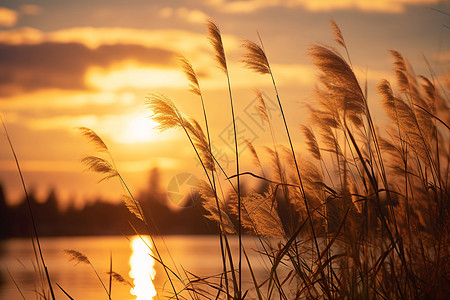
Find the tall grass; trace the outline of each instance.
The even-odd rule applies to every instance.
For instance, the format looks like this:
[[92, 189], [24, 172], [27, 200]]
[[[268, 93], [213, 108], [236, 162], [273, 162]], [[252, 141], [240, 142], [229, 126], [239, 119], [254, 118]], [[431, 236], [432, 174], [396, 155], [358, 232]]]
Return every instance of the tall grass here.
[[[21, 182], [22, 187], [24, 192], [27, 205], [32, 226], [32, 232], [31, 239], [36, 262], [36, 271], [39, 275], [43, 283], [42, 288], [41, 294], [42, 298], [55, 300], [55, 297], [48, 269], [44, 259], [44, 256], [42, 252], [37, 226], [31, 204], [30, 198], [28, 192], [19, 162], [18, 158], [15, 151], [7, 129], [5, 124], [3, 120], [0, 115], [0, 120], [7, 139], [8, 143], [13, 155], [17, 168]], [[22, 297], [24, 297], [20, 289], [11, 274], [10, 274], [13, 281], [18, 290]]]
[[[200, 188], [208, 218], [216, 220], [222, 233], [250, 232], [258, 236], [264, 249], [261, 253], [271, 265], [267, 280], [259, 284], [252, 275], [256, 295], [259, 299], [278, 297], [283, 299], [302, 298], [379, 298], [383, 299], [444, 298], [450, 290], [448, 273], [449, 255], [449, 207], [448, 178], [450, 161], [448, 101], [437, 88], [437, 79], [415, 75], [410, 65], [398, 52], [392, 51], [397, 90], [385, 79], [380, 79], [377, 90], [390, 123], [383, 128], [376, 126], [368, 102], [367, 84], [362, 87], [354, 71], [343, 35], [336, 23], [331, 22], [336, 42], [345, 52], [345, 58], [336, 48], [325, 45], [313, 45], [308, 52], [318, 70], [318, 83], [315, 93], [315, 103], [308, 106], [312, 125], [301, 127], [311, 159], [305, 159], [296, 152], [284, 111], [273, 73], [263, 46], [247, 40], [242, 46], [246, 51], [243, 58], [246, 67], [263, 75], [269, 75], [273, 85], [289, 146], [276, 145], [276, 136], [271, 128], [274, 149], [266, 148], [274, 171], [260, 175], [249, 172], [241, 172], [236, 147], [236, 174], [227, 178], [250, 176], [269, 184], [265, 194], [251, 193], [241, 194], [239, 189], [229, 197], [220, 198], [211, 180]], [[228, 70], [217, 26], [211, 21], [208, 25], [219, 66], [226, 72], [229, 87], [233, 122], [235, 117]], [[240, 300], [248, 291], [241, 286], [242, 265], [240, 257], [237, 270], [240, 280], [221, 292]], [[213, 166], [217, 165], [208, 137], [201, 146], [193, 145], [196, 150], [212, 158]], [[259, 103], [258, 109], [264, 121], [272, 128], [261, 93], [257, 92]], [[265, 165], [251, 143], [247, 143], [258, 166]], [[198, 78], [188, 71], [188, 77], [200, 96]], [[278, 248], [271, 246], [269, 237], [277, 237], [282, 240]], [[191, 281], [191, 285], [212, 285], [211, 280]], [[152, 119], [170, 120], [170, 116], [156, 113]], [[224, 263], [224, 275], [235, 272]], [[222, 250], [222, 261], [226, 261], [229, 249]], [[280, 270], [287, 270], [288, 275], [280, 279]], [[202, 106], [207, 127], [207, 114], [202, 98]], [[246, 253], [243, 245], [239, 242], [239, 253]]]
[[[314, 299], [318, 298], [361, 299], [445, 299], [450, 292], [449, 266], [450, 262], [449, 214], [450, 122], [447, 93], [441, 88], [436, 77], [416, 76], [410, 64], [397, 51], [391, 51], [395, 83], [382, 78], [377, 86], [378, 96], [391, 124], [383, 126], [375, 120], [368, 104], [367, 83], [363, 87], [354, 72], [343, 34], [335, 22], [331, 23], [337, 45], [345, 52], [345, 57], [336, 48], [326, 45], [312, 45], [309, 54], [318, 71], [318, 83], [315, 92], [315, 103], [309, 103], [310, 125], [300, 125], [308, 155], [301, 155], [295, 150], [300, 143], [293, 140], [275, 78], [261, 40], [259, 44], [249, 41], [243, 42], [245, 67], [269, 78], [273, 85], [284, 128], [283, 136], [288, 138], [288, 147], [278, 144], [262, 93], [257, 90], [258, 110], [262, 119], [270, 128], [272, 147], [264, 147], [265, 155], [260, 155], [251, 142], [245, 141], [255, 163], [261, 170], [261, 175], [242, 170], [236, 135], [236, 114], [229, 74], [220, 32], [216, 24], [209, 21], [208, 31], [217, 62], [226, 75], [234, 133], [236, 173], [228, 175], [211, 150], [211, 129], [208, 124], [209, 115], [200, 86], [200, 81], [188, 59], [181, 58], [182, 67], [191, 85], [192, 92], [199, 96], [205, 126], [182, 114], [171, 100], [164, 95], [152, 94], [147, 99], [147, 105], [159, 130], [178, 129], [184, 132], [203, 169], [205, 178], [198, 188], [206, 218], [217, 221], [223, 274], [202, 277], [172, 268], [162, 258], [155, 241], [151, 239], [156, 261], [162, 265], [175, 298], [212, 299], [241, 299], [253, 297], [260, 299]], [[126, 195], [124, 199], [131, 212], [146, 225], [148, 235], [152, 233], [146, 215], [122, 178], [105, 143], [91, 129], [81, 128], [81, 132], [94, 144], [101, 155], [83, 157], [83, 161], [90, 170], [103, 174], [102, 180], [118, 177]], [[261, 245], [260, 257], [269, 265], [266, 280], [259, 283], [242, 241], [242, 234], [255, 234]], [[268, 186], [263, 193], [240, 191], [240, 179], [243, 175]], [[237, 264], [233, 259], [229, 238], [230, 234], [238, 234]], [[219, 179], [223, 174], [230, 186], [230, 196], [218, 192]], [[109, 289], [101, 282], [107, 294], [111, 298], [111, 279], [126, 281], [111, 268]], [[249, 270], [253, 288], [242, 285], [244, 267]], [[70, 252], [79, 261], [90, 263], [80, 252]]]

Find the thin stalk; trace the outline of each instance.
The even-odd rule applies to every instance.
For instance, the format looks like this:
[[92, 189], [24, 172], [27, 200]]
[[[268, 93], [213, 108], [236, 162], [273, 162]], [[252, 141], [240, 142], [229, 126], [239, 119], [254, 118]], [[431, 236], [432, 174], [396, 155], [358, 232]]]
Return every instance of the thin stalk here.
[[36, 242], [38, 247], [39, 257], [42, 263], [45, 273], [47, 281], [50, 291], [52, 299], [55, 300], [55, 297], [47, 267], [45, 263], [40, 244], [37, 228], [32, 210], [29, 196], [26, 187], [21, 169], [19, 163], [17, 156], [14, 149], [6, 127], [2, 117], [0, 116], [1, 121], [11, 150], [15, 160], [18, 171], [21, 181], [22, 186], [25, 194], [30, 215], [32, 223], [33, 231]]
[[169, 274], [167, 265], [163, 263], [162, 257], [155, 242], [153, 237], [150, 233], [151, 231], [145, 216], [142, 211], [140, 206], [136, 200], [134, 198], [131, 192], [125, 182], [122, 176], [118, 172], [118, 176], [120, 180], [123, 184], [126, 189], [126, 190], [132, 199], [135, 205], [137, 210], [143, 221], [149, 234], [152, 244], [153, 245], [158, 258], [163, 266], [165, 273], [168, 278], [172, 288], [175, 294], [175, 298], [178, 299], [178, 294], [176, 290], [171, 277]]
[[[312, 220], [312, 217], [307, 199], [306, 198], [306, 194], [304, 190], [302, 178], [300, 174], [300, 171], [296, 157], [295, 152], [290, 134], [282, 105], [280, 99], [275, 81], [275, 80], [271, 69], [269, 65], [269, 70], [272, 81], [277, 99], [286, 132], [294, 162], [298, 180], [299, 180], [300, 190], [308, 217], [312, 232], [313, 236], [313, 240], [315, 245], [316, 250], [319, 256], [319, 267], [321, 271], [322, 279], [325, 280], [325, 274], [324, 274], [320, 257], [320, 249], [318, 243], [317, 238]], [[325, 290], [329, 298], [331, 298], [330, 290], [327, 287]]]
[[[224, 277], [225, 285], [227, 294], [229, 293], [226, 259], [225, 255], [223, 242], [222, 238], [227, 238], [225, 234], [219, 225], [220, 233], [220, 244], [222, 260]], [[205, 105], [204, 101], [203, 96], [200, 92], [200, 96], [202, 107], [204, 118], [208, 144], [209, 151], [211, 156], [214, 157], [212, 153], [211, 146], [211, 142], [208, 122]], [[222, 218], [221, 211], [217, 194], [216, 182], [215, 179], [214, 170], [215, 169], [211, 170], [211, 174], [213, 186], [212, 186], [214, 193], [217, 207], [219, 215], [220, 222], [222, 222]], [[200, 86], [198, 90], [200, 91]]]
[[236, 163], [237, 185], [238, 207], [238, 229], [239, 249], [238, 268], [239, 272], [238, 283], [238, 299], [241, 299], [242, 277], [242, 235], [241, 211], [240, 175], [239, 166], [239, 154], [238, 149], [237, 134], [235, 118], [233, 99], [231, 89], [230, 79], [229, 75], [228, 70], [226, 72], [230, 102], [232, 118], [233, 123], [233, 127], [235, 150]]

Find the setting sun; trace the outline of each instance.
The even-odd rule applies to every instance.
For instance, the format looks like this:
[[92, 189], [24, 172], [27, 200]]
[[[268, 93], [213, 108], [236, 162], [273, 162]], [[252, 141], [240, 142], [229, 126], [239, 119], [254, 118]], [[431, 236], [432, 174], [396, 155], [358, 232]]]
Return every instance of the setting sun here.
[[131, 144], [132, 143], [137, 143], [150, 142], [156, 138], [158, 134], [154, 128], [157, 124], [148, 118], [148, 114], [142, 113], [140, 114], [136, 114], [129, 117], [129, 123], [124, 126], [119, 134], [117, 140], [123, 143]]

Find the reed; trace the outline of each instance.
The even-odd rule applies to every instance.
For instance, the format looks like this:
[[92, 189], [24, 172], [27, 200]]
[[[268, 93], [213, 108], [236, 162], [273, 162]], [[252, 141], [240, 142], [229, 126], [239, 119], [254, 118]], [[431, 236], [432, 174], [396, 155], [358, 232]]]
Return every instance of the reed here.
[[[203, 199], [216, 198], [215, 202], [204, 201], [207, 217], [218, 222], [223, 232], [241, 235], [245, 232], [256, 234], [264, 246], [261, 255], [266, 257], [270, 265], [268, 277], [264, 283], [257, 283], [244, 248], [239, 244], [246, 259], [258, 299], [277, 297], [284, 299], [299, 298], [381, 298], [385, 299], [444, 298], [449, 289], [446, 271], [449, 255], [448, 219], [449, 215], [448, 175], [450, 160], [448, 145], [450, 131], [445, 116], [439, 116], [440, 112], [448, 112], [448, 100], [440, 93], [432, 79], [415, 75], [412, 68], [398, 52], [392, 51], [398, 93], [387, 80], [381, 79], [378, 89], [382, 104], [392, 123], [383, 131], [377, 129], [367, 102], [367, 88], [361, 86], [354, 72], [349, 52], [342, 33], [337, 24], [331, 23], [337, 45], [344, 49], [346, 58], [335, 48], [325, 45], [312, 45], [309, 53], [319, 72], [315, 103], [308, 106], [312, 121], [310, 126], [301, 125], [309, 154], [320, 166], [297, 155], [273, 74], [263, 47], [251, 41], [245, 41], [243, 47], [246, 51], [242, 60], [248, 69], [271, 77], [289, 144], [287, 148], [278, 144], [269, 119], [262, 94], [257, 91], [259, 114], [269, 126], [274, 148], [265, 149], [271, 159], [272, 172], [268, 173], [262, 168], [268, 163], [261, 160], [257, 150], [251, 143], [246, 142], [255, 163], [261, 170], [262, 176], [249, 172], [240, 172], [239, 161], [235, 173], [227, 179], [249, 176], [265, 182], [269, 187], [264, 194], [252, 193], [243, 196], [238, 189], [226, 199], [219, 199], [211, 180], [199, 188]], [[233, 121], [235, 116], [226, 61], [218, 27], [211, 21], [208, 25], [219, 67], [227, 74]], [[226, 295], [239, 300], [249, 292], [243, 289], [239, 278], [239, 283], [233, 282], [233, 292], [226, 291]], [[201, 95], [197, 79], [185, 61], [185, 70], [196, 94]], [[206, 144], [210, 144], [209, 136], [205, 143], [191, 143], [198, 152], [209, 151], [212, 163], [217, 162]], [[191, 283], [198, 285], [212, 285], [212, 278], [203, 278]], [[278, 248], [271, 247], [268, 237], [276, 237], [282, 241]], [[280, 278], [282, 268], [290, 270], [285, 278]], [[239, 262], [238, 271], [241, 277], [242, 266]], [[203, 106], [206, 124], [206, 111]], [[235, 225], [232, 216], [238, 221]]]
[[[308, 155], [301, 155], [295, 151], [299, 143], [293, 140], [272, 70], [262, 42], [243, 41], [245, 67], [260, 74], [270, 76], [285, 130], [283, 136], [277, 136], [268, 114], [263, 94], [256, 90], [259, 116], [269, 127], [273, 146], [264, 148], [265, 156], [260, 155], [258, 148], [245, 140], [255, 165], [262, 171], [260, 175], [242, 170], [236, 131], [236, 114], [225, 52], [218, 26], [210, 20], [207, 24], [209, 36], [219, 68], [226, 74], [234, 133], [236, 172], [229, 177], [212, 152], [209, 121], [211, 114], [207, 111], [199, 80], [190, 62], [184, 56], [180, 60], [192, 92], [200, 98], [204, 125], [180, 112], [173, 101], [161, 94], [149, 94], [146, 102], [159, 131], [177, 129], [184, 132], [203, 169], [205, 178], [198, 187], [205, 216], [218, 223], [222, 266], [222, 273], [206, 276], [173, 270], [164, 262], [153, 239], [156, 261], [162, 265], [176, 299], [242, 299], [246, 298], [273, 299], [445, 299], [450, 292], [449, 270], [450, 252], [449, 218], [450, 122], [447, 91], [438, 85], [432, 72], [431, 78], [416, 75], [412, 67], [400, 53], [391, 50], [395, 83], [381, 78], [377, 88], [378, 96], [390, 123], [381, 130], [368, 105], [368, 92], [354, 72], [349, 50], [338, 24], [330, 21], [336, 44], [345, 54], [329, 45], [312, 45], [309, 54], [318, 71], [318, 82], [313, 102], [307, 106], [311, 119], [310, 125], [300, 125]], [[107, 146], [95, 132], [87, 128], [80, 128], [81, 133], [95, 145], [98, 155], [86, 155], [82, 160], [89, 170], [102, 174], [101, 181], [117, 177], [124, 190], [124, 200], [131, 213], [143, 222], [150, 233], [145, 213], [133, 196], [117, 168]], [[243, 234], [256, 234], [262, 247], [259, 253], [268, 266], [266, 280], [259, 283], [242, 241]], [[262, 193], [240, 191], [240, 179], [244, 176], [265, 184], [268, 188]], [[101, 282], [110, 299], [112, 281], [129, 284], [123, 277], [113, 272], [111, 259], [108, 288]], [[238, 236], [238, 263], [233, 260], [229, 238], [232, 233]], [[224, 175], [231, 188], [229, 195], [218, 193], [219, 175]], [[247, 265], [253, 286], [249, 288], [242, 284], [243, 268], [242, 261]], [[84, 254], [69, 249], [69, 254], [77, 261], [92, 265]], [[183, 282], [182, 290], [177, 290], [173, 280]], [[287, 138], [288, 146], [278, 144], [276, 140]], [[47, 272], [48, 285], [52, 288]]]

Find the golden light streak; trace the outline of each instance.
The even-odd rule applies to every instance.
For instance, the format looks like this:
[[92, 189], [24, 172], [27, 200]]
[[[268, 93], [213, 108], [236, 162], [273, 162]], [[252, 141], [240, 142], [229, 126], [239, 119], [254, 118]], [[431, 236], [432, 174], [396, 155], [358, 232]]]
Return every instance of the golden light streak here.
[[155, 262], [151, 255], [152, 253], [150, 239], [145, 236], [134, 236], [131, 241], [132, 254], [129, 261], [131, 269], [129, 274], [133, 281], [134, 287], [130, 291], [131, 294], [136, 296], [136, 300], [144, 300], [153, 299], [157, 293], [152, 280], [155, 278], [156, 272], [154, 268]]

